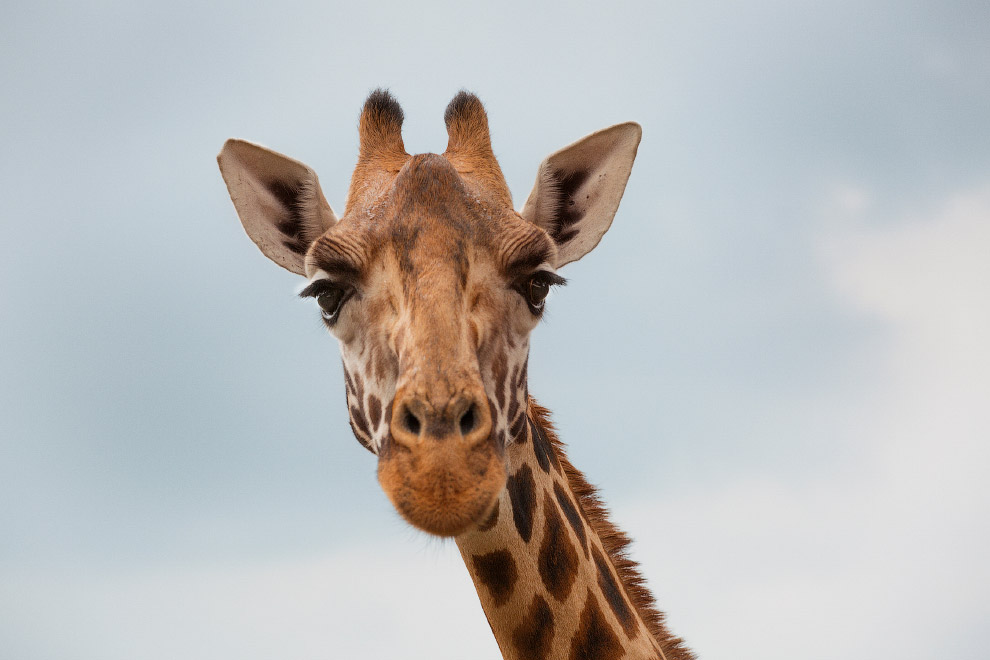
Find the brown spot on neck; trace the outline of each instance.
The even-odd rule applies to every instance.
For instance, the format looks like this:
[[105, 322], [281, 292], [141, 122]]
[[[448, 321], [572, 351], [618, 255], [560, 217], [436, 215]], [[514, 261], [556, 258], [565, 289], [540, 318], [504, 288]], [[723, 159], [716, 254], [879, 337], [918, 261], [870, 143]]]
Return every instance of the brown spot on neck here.
[[611, 565], [597, 548], [592, 548], [594, 559], [598, 572], [598, 583], [603, 595], [629, 639], [634, 639], [638, 633], [635, 616], [626, 598], [624, 591], [613, 576]]
[[621, 657], [623, 653], [623, 649], [617, 637], [609, 625], [594, 595], [589, 590], [585, 604], [580, 617], [579, 626], [573, 638], [571, 646], [570, 660], [615, 660]]
[[586, 557], [589, 557], [589, 546], [588, 539], [583, 520], [576, 507], [569, 496], [566, 491], [559, 483], [554, 482], [554, 494], [562, 512], [581, 543]]
[[497, 550], [486, 554], [473, 556], [474, 570], [479, 579], [487, 588], [493, 600], [497, 606], [505, 604], [511, 596], [518, 576], [515, 562], [509, 552], [505, 550]]
[[660, 645], [667, 660], [693, 660], [695, 656], [684, 644], [681, 639], [671, 634], [665, 624], [663, 615], [655, 607], [652, 595], [648, 590], [635, 562], [628, 557], [627, 550], [630, 539], [609, 521], [607, 511], [595, 489], [568, 460], [563, 443], [557, 437], [549, 418], [549, 412], [530, 398], [529, 403], [529, 414], [534, 424], [534, 443], [537, 430], [541, 431], [558, 459], [569, 488], [576, 500], [579, 512], [587, 521], [590, 531], [590, 538], [598, 537], [608, 559], [614, 566], [620, 585], [625, 591], [636, 615], [642, 620], [652, 637]]
[[545, 660], [550, 654], [555, 625], [552, 611], [548, 603], [540, 594], [534, 596], [526, 615], [519, 626], [513, 631], [512, 642], [519, 657], [528, 660]]
[[568, 596], [577, 576], [579, 558], [568, 536], [563, 522], [549, 493], [544, 494], [544, 506], [545, 526], [538, 561], [539, 573], [545, 587], [556, 600], [563, 602]]
[[536, 505], [535, 484], [531, 469], [528, 465], [524, 465], [513, 475], [508, 477], [506, 487], [512, 507], [513, 519], [516, 528], [523, 541], [528, 543], [532, 536]]

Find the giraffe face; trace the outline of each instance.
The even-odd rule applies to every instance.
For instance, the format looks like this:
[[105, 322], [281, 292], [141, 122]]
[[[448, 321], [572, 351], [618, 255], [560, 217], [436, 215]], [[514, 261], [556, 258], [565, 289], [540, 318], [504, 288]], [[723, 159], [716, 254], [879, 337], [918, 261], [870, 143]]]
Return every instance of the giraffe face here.
[[310, 246], [304, 262], [311, 281], [303, 293], [317, 297], [326, 324], [340, 342], [351, 425], [357, 440], [379, 456], [379, 481], [395, 506], [413, 525], [437, 535], [456, 535], [484, 518], [505, 485], [503, 450], [514, 426], [522, 428], [526, 407], [526, 367], [529, 334], [537, 324], [549, 286], [560, 281], [553, 269], [557, 248], [547, 234], [492, 196], [464, 181], [452, 165], [440, 155], [414, 156], [403, 166], [378, 205], [346, 216]]
[[378, 90], [368, 97], [360, 118], [360, 150], [343, 217], [338, 219], [325, 199], [314, 171], [303, 164], [252, 143], [228, 139], [217, 160], [244, 229], [265, 255], [283, 267], [309, 279], [302, 296], [315, 298], [327, 326], [340, 342], [351, 426], [358, 440], [378, 456], [378, 480], [399, 512], [416, 527], [441, 536], [457, 535], [483, 522], [505, 485], [504, 447], [525, 431], [528, 402], [526, 379], [529, 335], [538, 322], [549, 286], [563, 282], [554, 269], [582, 257], [596, 245], [611, 223], [629, 175], [642, 131], [636, 123], [621, 124], [599, 131], [549, 156], [540, 166], [535, 187], [520, 214], [513, 210], [511, 196], [491, 148], [486, 114], [478, 98], [463, 92], [452, 100], [444, 116], [450, 141], [444, 154], [407, 155], [401, 139], [402, 110], [388, 93]]

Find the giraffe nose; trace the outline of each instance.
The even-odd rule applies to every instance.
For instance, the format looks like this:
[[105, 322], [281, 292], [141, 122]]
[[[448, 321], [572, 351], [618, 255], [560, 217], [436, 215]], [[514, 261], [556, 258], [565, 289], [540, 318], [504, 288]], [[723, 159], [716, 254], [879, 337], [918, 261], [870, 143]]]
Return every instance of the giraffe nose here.
[[460, 393], [438, 406], [424, 397], [399, 391], [396, 396], [390, 426], [393, 438], [399, 444], [410, 448], [430, 439], [441, 441], [453, 438], [471, 446], [484, 442], [491, 434], [491, 414], [485, 398], [477, 393]]

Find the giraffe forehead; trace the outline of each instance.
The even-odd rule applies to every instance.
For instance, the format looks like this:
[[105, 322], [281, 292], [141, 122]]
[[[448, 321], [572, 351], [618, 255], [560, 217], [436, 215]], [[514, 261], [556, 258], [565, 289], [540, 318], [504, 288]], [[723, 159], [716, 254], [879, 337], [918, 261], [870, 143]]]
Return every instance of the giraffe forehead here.
[[412, 270], [437, 261], [455, 262], [467, 259], [469, 249], [480, 252], [497, 250], [498, 223], [495, 219], [505, 211], [496, 207], [484, 190], [464, 180], [447, 159], [435, 154], [424, 154], [413, 157], [400, 171], [390, 192], [390, 203], [383, 209], [380, 226], [400, 261], [407, 261]]
[[520, 260], [535, 265], [542, 261], [553, 262], [554, 244], [544, 231], [524, 220], [500, 198], [469, 177], [464, 178], [443, 155], [423, 154], [411, 158], [401, 169], [386, 192], [372, 205], [348, 214], [313, 245], [307, 263], [332, 273], [342, 263], [358, 271], [372, 271], [374, 262], [394, 255], [401, 277], [414, 282], [426, 274], [434, 278], [449, 274], [465, 283], [469, 270], [480, 261], [490, 261], [497, 270], [504, 271]]

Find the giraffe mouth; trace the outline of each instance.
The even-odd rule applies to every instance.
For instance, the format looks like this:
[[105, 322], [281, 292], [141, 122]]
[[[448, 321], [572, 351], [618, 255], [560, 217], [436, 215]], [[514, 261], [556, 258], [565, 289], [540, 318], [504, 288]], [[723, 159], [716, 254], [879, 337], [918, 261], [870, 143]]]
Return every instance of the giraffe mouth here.
[[398, 512], [412, 525], [428, 533], [443, 537], [453, 537], [475, 528], [486, 519], [505, 485], [506, 477], [503, 461], [494, 444], [488, 442], [473, 446], [449, 441], [417, 446], [412, 448], [392, 443], [390, 448], [380, 456], [378, 468], [379, 482]]

